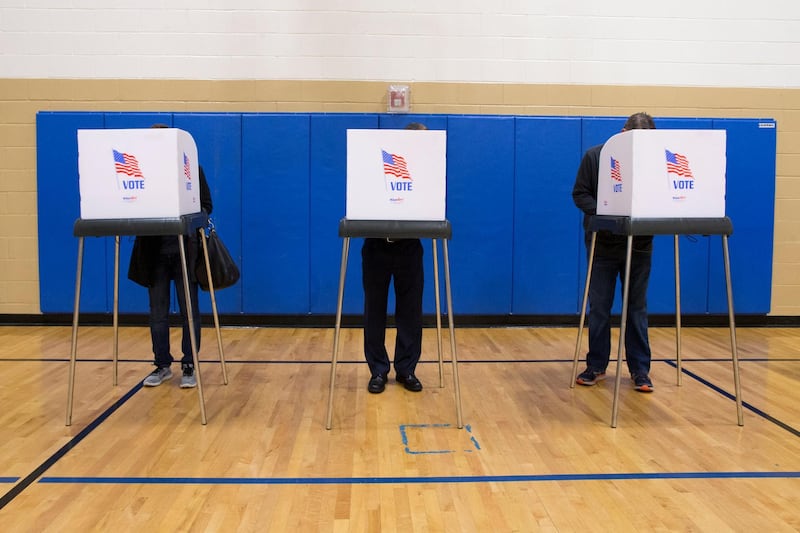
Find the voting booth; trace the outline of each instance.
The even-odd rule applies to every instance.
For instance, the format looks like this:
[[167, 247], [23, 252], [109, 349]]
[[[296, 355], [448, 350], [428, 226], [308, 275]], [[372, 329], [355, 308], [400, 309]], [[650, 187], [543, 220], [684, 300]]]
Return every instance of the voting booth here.
[[198, 158], [195, 142], [188, 132], [173, 128], [149, 128], [141, 129], [78, 130], [78, 154], [81, 219], [159, 218], [178, 217], [200, 211]]
[[[114, 333], [113, 362], [113, 385], [117, 385], [118, 339], [119, 254], [120, 235], [139, 236], [175, 236], [178, 240], [182, 264], [186, 310], [191, 308], [185, 244], [186, 236], [198, 236], [201, 242], [208, 280], [224, 384], [227, 379], [214, 290], [211, 278], [205, 232], [209, 217], [201, 211], [199, 171], [196, 145], [189, 132], [172, 128], [77, 130], [80, 202], [80, 218], [74, 223], [73, 234], [79, 238], [67, 407], [66, 426], [71, 425], [77, 345], [84, 236], [115, 236], [113, 329]], [[205, 405], [192, 315], [189, 311], [188, 320], [202, 424], [206, 424]]]
[[639, 130], [626, 131], [613, 136], [603, 146], [600, 156], [597, 197], [597, 215], [628, 216], [634, 218], [720, 218], [725, 216], [726, 131], [722, 130]]
[[731, 220], [725, 216], [726, 136], [725, 130], [675, 130], [635, 129], [614, 135], [604, 145], [600, 153], [597, 194], [597, 216], [590, 217], [588, 230], [592, 233], [588, 265], [570, 387], [574, 387], [577, 370], [593, 263], [597, 231], [606, 231], [627, 236], [626, 263], [623, 284], [623, 299], [611, 426], [616, 428], [628, 302], [628, 287], [633, 237], [638, 235], [670, 234], [674, 236], [676, 323], [677, 384], [681, 385], [680, 295], [679, 234], [721, 235], [726, 279], [731, 345], [738, 424], [743, 425], [728, 246], [728, 237], [733, 231]]
[[354, 237], [393, 239], [431, 238], [433, 259], [440, 388], [444, 387], [437, 240], [442, 240], [451, 355], [458, 428], [463, 428], [453, 317], [448, 248], [448, 241], [452, 233], [450, 223], [446, 219], [446, 132], [433, 130], [354, 130], [347, 130], [347, 158], [346, 217], [339, 222], [339, 236], [343, 238], [343, 243], [330, 380], [328, 411], [326, 421], [326, 430], [332, 427], [333, 398], [338, 355], [344, 288], [350, 239]]
[[399, 220], [440, 221], [445, 220], [446, 193], [446, 132], [430, 130], [347, 130], [347, 159], [346, 216], [347, 220]]

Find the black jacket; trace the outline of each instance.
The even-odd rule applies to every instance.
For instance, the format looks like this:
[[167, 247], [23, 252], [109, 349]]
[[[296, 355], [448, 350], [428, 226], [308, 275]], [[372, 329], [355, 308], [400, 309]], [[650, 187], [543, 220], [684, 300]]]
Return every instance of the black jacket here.
[[[168, 240], [177, 243], [177, 236], [137, 236], [134, 242], [129, 265], [128, 278], [138, 284], [149, 288], [153, 281], [153, 274], [155, 267], [158, 263], [163, 244]], [[199, 235], [195, 234], [193, 238], [187, 238], [186, 254], [189, 277], [191, 282], [196, 282], [194, 269], [200, 245]], [[213, 206], [209, 187], [202, 167], [199, 167], [200, 195], [201, 210], [207, 214], [211, 213]]]
[[[597, 195], [600, 155], [603, 143], [587, 150], [583, 157], [578, 170], [572, 193], [573, 200], [576, 206], [584, 212], [583, 224], [585, 232], [585, 241], [588, 248], [591, 241], [591, 234], [588, 230], [589, 217], [596, 214], [597, 206]], [[624, 256], [627, 248], [627, 236], [619, 235], [606, 231], [599, 231], [596, 237], [596, 253], [604, 255], [612, 254]], [[634, 236], [633, 243], [633, 249], [637, 251], [652, 251], [653, 236]]]

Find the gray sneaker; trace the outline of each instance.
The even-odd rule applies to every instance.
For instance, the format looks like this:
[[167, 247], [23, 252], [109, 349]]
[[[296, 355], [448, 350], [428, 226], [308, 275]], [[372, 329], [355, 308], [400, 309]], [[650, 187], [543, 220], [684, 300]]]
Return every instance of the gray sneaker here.
[[153, 387], [157, 386], [168, 380], [172, 377], [172, 373], [170, 367], [158, 367], [150, 374], [144, 379], [143, 384], [144, 386]]
[[192, 388], [196, 387], [197, 383], [196, 378], [194, 371], [194, 366], [189, 364], [182, 364], [182, 374], [180, 388]]

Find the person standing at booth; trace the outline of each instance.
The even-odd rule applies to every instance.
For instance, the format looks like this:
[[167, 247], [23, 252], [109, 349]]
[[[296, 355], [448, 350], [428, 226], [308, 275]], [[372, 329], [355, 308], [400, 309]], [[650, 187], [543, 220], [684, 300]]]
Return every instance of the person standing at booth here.
[[[193, 388], [197, 385], [192, 351], [179, 246], [180, 236], [136, 236], [129, 265], [128, 278], [138, 284], [148, 288], [149, 302], [149, 321], [155, 369], [143, 381], [144, 386], [155, 387], [172, 378], [171, 364], [174, 360], [170, 350], [169, 315], [171, 296], [171, 287], [174, 283], [182, 321], [181, 364], [182, 374], [180, 388]], [[198, 303], [198, 284], [193, 270], [201, 245], [199, 234], [185, 238], [186, 246], [185, 252], [187, 264], [194, 331], [198, 353], [200, 348], [201, 321]], [[199, 191], [201, 210], [209, 215], [213, 208], [210, 190], [202, 167], [198, 165], [200, 191]], [[168, 128], [162, 124], [155, 124], [152, 128]]]
[[[382, 393], [388, 381], [390, 362], [385, 344], [389, 284], [394, 279], [396, 335], [394, 361], [397, 382], [403, 384], [408, 391], [419, 392], [424, 388], [414, 372], [421, 356], [422, 332], [422, 299], [424, 280], [422, 244], [419, 239], [366, 238], [362, 247], [362, 279], [365, 297], [364, 308], [364, 352], [371, 374], [368, 386], [369, 393]], [[416, 130], [427, 130], [425, 125], [411, 122], [405, 129]]]
[[[589, 350], [586, 357], [587, 368], [577, 376], [576, 382], [581, 385], [590, 386], [605, 378], [611, 347], [611, 312], [615, 295], [617, 278], [624, 279], [627, 250], [627, 236], [613, 234], [607, 231], [601, 231], [596, 234], [595, 250], [588, 299]], [[634, 236], [633, 240], [628, 293], [628, 310], [625, 337], [626, 362], [636, 390], [642, 392], [652, 392], [654, 388], [649, 376], [651, 357], [648, 335], [648, 323], [646, 295], [650, 276], [653, 236]], [[574, 203], [584, 214], [585, 241], [588, 253], [591, 242], [591, 233], [588, 228], [589, 217], [596, 214], [601, 144], [591, 148], [584, 154], [578, 170], [572, 193]], [[651, 116], [646, 113], [635, 113], [628, 118], [622, 131], [637, 129], [655, 129], [655, 124]]]

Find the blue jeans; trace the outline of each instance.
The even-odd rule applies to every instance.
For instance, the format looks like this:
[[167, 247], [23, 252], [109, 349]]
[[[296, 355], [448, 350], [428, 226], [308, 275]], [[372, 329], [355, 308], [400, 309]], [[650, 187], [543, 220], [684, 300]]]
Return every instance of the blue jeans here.
[[[605, 371], [609, 361], [611, 345], [611, 314], [616, 288], [617, 276], [621, 282], [624, 278], [625, 258], [624, 252], [620, 257], [595, 255], [589, 291], [589, 351], [586, 357], [587, 366], [594, 371]], [[648, 336], [648, 323], [646, 295], [651, 267], [652, 251], [638, 251], [634, 249], [632, 253], [628, 300], [628, 310], [625, 337], [625, 350], [627, 365], [631, 374], [648, 374], [650, 369], [651, 353]]]
[[[155, 270], [153, 283], [149, 288], [150, 313], [149, 320], [155, 365], [159, 367], [168, 367], [174, 360], [170, 352], [169, 319], [171, 288], [173, 281], [175, 286], [182, 322], [182, 363], [192, 364], [193, 360], [188, 320], [186, 311], [184, 285], [180, 257], [179, 253], [161, 254]], [[198, 353], [200, 349], [200, 319], [198, 303], [198, 284], [190, 280], [189, 284], [192, 306], [194, 330]]]

